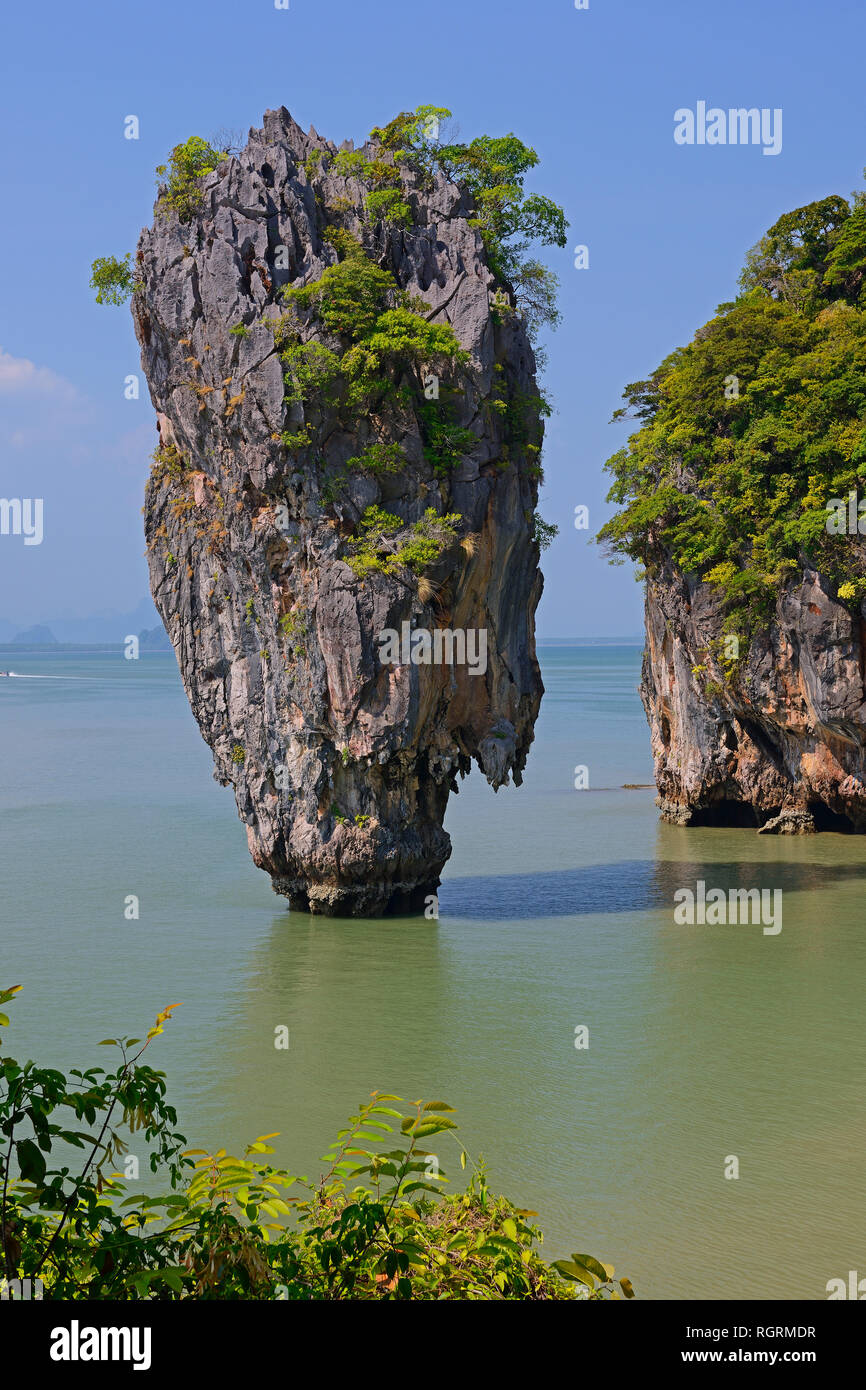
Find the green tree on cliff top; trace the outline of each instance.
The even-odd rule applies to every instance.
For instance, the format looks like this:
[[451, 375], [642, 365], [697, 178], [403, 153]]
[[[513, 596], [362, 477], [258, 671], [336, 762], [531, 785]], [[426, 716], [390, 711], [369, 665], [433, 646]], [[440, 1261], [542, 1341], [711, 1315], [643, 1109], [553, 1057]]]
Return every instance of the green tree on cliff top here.
[[850, 537], [827, 534], [828, 503], [866, 485], [866, 195], [854, 194], [851, 203], [835, 195], [783, 215], [748, 255], [736, 300], [724, 304], [687, 346], [675, 350], [647, 380], [630, 384], [624, 391], [625, 406], [614, 416], [639, 419], [640, 428], [606, 465], [614, 480], [608, 498], [620, 508], [598, 536], [615, 559], [631, 557], [652, 573], [666, 560], [716, 586], [724, 598], [731, 626], [748, 628], [768, 615], [781, 583], [808, 563], [838, 583], [842, 600], [859, 599], [866, 590], [866, 559]]

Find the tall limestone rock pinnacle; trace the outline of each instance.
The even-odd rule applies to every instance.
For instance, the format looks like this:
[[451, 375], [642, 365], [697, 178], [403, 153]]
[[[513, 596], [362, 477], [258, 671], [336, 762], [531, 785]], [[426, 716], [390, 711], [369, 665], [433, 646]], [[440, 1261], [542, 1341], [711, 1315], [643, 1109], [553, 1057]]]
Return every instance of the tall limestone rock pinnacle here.
[[[418, 910], [436, 889], [451, 847], [443, 822], [448, 796], [474, 759], [494, 788], [521, 777], [543, 691], [534, 648], [534, 613], [542, 587], [534, 517], [542, 430], [534, 358], [521, 320], [489, 268], [467, 195], [440, 174], [417, 173], [399, 163], [400, 196], [412, 212], [398, 221], [377, 220], [365, 161], [338, 160], [334, 144], [300, 129], [284, 108], [268, 113], [243, 150], [200, 179], [197, 205], [185, 221], [160, 198], [154, 223], [139, 239], [133, 309], [144, 369], [158, 416], [159, 442], [146, 492], [145, 525], [153, 596], [172, 640], [191, 707], [215, 760], [215, 778], [233, 787], [253, 858], [294, 907], [335, 916]], [[285, 299], [282, 289], [311, 287], [337, 265], [358, 271], [352, 281], [321, 282], [334, 292]], [[464, 632], [476, 661], [459, 661]]]

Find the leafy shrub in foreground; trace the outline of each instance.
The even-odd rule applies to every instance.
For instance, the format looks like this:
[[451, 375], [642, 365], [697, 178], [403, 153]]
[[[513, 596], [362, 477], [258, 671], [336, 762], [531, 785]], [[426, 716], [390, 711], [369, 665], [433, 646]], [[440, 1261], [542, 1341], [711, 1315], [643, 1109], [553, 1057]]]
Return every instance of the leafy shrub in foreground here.
[[[14, 1296], [14, 1280], [41, 1280], [46, 1299], [146, 1300], [231, 1299], [341, 1300], [346, 1299], [616, 1299], [612, 1269], [583, 1254], [548, 1266], [533, 1247], [542, 1238], [529, 1213], [490, 1192], [483, 1169], [476, 1166], [464, 1193], [442, 1196], [446, 1178], [426, 1143], [451, 1139], [457, 1127], [445, 1102], [411, 1103], [376, 1092], [352, 1117], [325, 1158], [327, 1169], [314, 1183], [268, 1164], [270, 1134], [249, 1145], [243, 1157], [187, 1149], [166, 1096], [165, 1076], [140, 1060], [178, 1004], [161, 1011], [146, 1039], [104, 1039], [120, 1051], [121, 1062], [113, 1073], [97, 1067], [65, 1074], [3, 1056], [0, 1069], [0, 1238], [6, 1296]], [[122, 1132], [140, 1133], [151, 1152], [150, 1169], [168, 1179], [171, 1191], [161, 1196], [130, 1195], [115, 1166], [128, 1148]], [[58, 1144], [81, 1150], [85, 1156], [76, 1174], [53, 1152]], [[0, 991], [0, 1006], [15, 998], [19, 987]], [[622, 1295], [633, 1296], [629, 1280], [618, 1281]]]

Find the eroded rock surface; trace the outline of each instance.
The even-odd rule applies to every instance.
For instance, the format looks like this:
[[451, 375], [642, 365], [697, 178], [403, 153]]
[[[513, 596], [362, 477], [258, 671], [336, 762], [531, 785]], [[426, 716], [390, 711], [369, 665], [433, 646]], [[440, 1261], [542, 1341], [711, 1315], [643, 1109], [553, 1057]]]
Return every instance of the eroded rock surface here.
[[[497, 290], [465, 194], [439, 174], [426, 184], [404, 172], [402, 189], [412, 208], [412, 231], [372, 223], [364, 211], [365, 186], [329, 171], [337, 148], [312, 131], [306, 136], [283, 109], [268, 112], [243, 151], [203, 179], [201, 211], [188, 223], [160, 210], [139, 243], [137, 262], [142, 287], [132, 301], [143, 366], [158, 415], [160, 446], [146, 494], [146, 531], [153, 596], [172, 640], [193, 713], [214, 755], [217, 780], [232, 784], [254, 861], [295, 906], [323, 913], [365, 915], [419, 907], [436, 888], [451, 846], [442, 821], [450, 791], [475, 759], [494, 787], [521, 778], [542, 693], [534, 646], [534, 612], [542, 587], [533, 528], [541, 425], [536, 407], [535, 362], [520, 319], [494, 300]], [[288, 401], [279, 347], [266, 321], [280, 316], [280, 286], [315, 282], [338, 257], [324, 233], [337, 226], [359, 239], [367, 255], [427, 304], [429, 321], [451, 325], [471, 360], [454, 373], [456, 426], [472, 431], [476, 442], [444, 477], [429, 462], [418, 411], [409, 405], [354, 417], [337, 403]], [[429, 510], [460, 515], [456, 536], [422, 576], [407, 569], [359, 577], [347, 563], [348, 542], [371, 506], [379, 506], [409, 527]], [[381, 664], [378, 635], [407, 621], [414, 627], [487, 630], [487, 671], [473, 676], [466, 665]], [[377, 475], [345, 467], [374, 441], [398, 442], [407, 460], [402, 470]], [[288, 447], [283, 438], [309, 427], [315, 448]], [[337, 346], [313, 324], [309, 336]]]
[[772, 626], [755, 637], [739, 664], [726, 672], [723, 661], [724, 639], [719, 601], [710, 585], [692, 583], [671, 565], [647, 581], [646, 646], [641, 691], [650, 726], [662, 818], [680, 825], [754, 825], [764, 833], [801, 834], [823, 829], [866, 831], [866, 691], [864, 683], [866, 623], [832, 597], [832, 586], [808, 568], [779, 594]]

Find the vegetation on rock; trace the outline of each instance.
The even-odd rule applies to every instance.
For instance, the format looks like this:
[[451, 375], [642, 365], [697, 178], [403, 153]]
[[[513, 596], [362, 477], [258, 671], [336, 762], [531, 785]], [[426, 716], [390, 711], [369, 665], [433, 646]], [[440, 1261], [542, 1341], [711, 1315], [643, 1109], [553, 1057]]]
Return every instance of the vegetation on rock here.
[[456, 527], [462, 518], [456, 512], [439, 516], [433, 508], [428, 508], [422, 518], [408, 527], [397, 517], [376, 506], [367, 507], [360, 520], [358, 535], [349, 540], [347, 562], [357, 576], [363, 578], [374, 572], [394, 574], [404, 567], [419, 575], [438, 559], [443, 550], [457, 539]]
[[[427, 305], [400, 290], [391, 272], [374, 263], [355, 236], [343, 227], [330, 225], [322, 233], [340, 257], [312, 284], [284, 286], [281, 294], [288, 312], [262, 322], [274, 329], [284, 367], [286, 404], [303, 406], [316, 400], [347, 407], [354, 416], [386, 398], [415, 404], [427, 459], [438, 476], [444, 477], [477, 442], [472, 432], [456, 424], [445, 381], [442, 399], [424, 399], [419, 369], [449, 370], [465, 365], [468, 359], [449, 325], [427, 323]], [[466, 189], [476, 205], [472, 224], [479, 228], [493, 273], [509, 283], [532, 337], [543, 324], [557, 323], [555, 274], [527, 254], [532, 244], [565, 246], [567, 224], [562, 209], [545, 196], [525, 194], [524, 177], [538, 162], [537, 153], [515, 137], [478, 137], [468, 144], [439, 140], [440, 125], [452, 116], [446, 107], [422, 106], [369, 133], [374, 152], [341, 151], [329, 162], [332, 173], [368, 184], [364, 205], [368, 219], [410, 228], [412, 212], [404, 182], [428, 184], [437, 170]], [[167, 163], [157, 167], [162, 215], [175, 212], [181, 222], [189, 222], [202, 207], [201, 180], [230, 154], [196, 135], [173, 147]], [[106, 256], [93, 261], [91, 284], [98, 303], [122, 304], [137, 288], [129, 253], [122, 261]], [[289, 451], [308, 447], [314, 442], [307, 425], [283, 432], [280, 438]], [[314, 148], [303, 165], [309, 182], [324, 171], [324, 151]], [[513, 414], [514, 403], [503, 403], [518, 442], [524, 427]], [[309, 336], [316, 322], [334, 341], [332, 347]], [[249, 337], [249, 328], [241, 322], [229, 330], [235, 337]], [[325, 499], [336, 498], [338, 478], [326, 484]], [[502, 308], [510, 311], [510, 300], [504, 296]]]
[[176, 483], [182, 481], [188, 470], [188, 461], [174, 444], [160, 444], [153, 452], [151, 469], [148, 482], [149, 486], [156, 488], [162, 485], [164, 481], [169, 480]]
[[491, 267], [498, 277], [509, 282], [531, 331], [560, 321], [556, 306], [557, 276], [529, 253], [533, 243], [563, 247], [567, 244], [567, 222], [562, 208], [546, 196], [524, 192], [525, 175], [540, 162], [537, 153], [512, 134], [502, 137], [478, 136], [469, 143], [441, 141], [439, 137], [440, 126], [453, 114], [445, 107], [421, 106], [414, 111], [401, 113], [386, 126], [372, 130], [369, 136], [402, 163], [427, 178], [437, 169], [472, 195], [477, 213], [473, 219], [483, 239]]
[[[469, 360], [450, 325], [428, 323], [407, 293], [399, 289], [392, 273], [379, 267], [365, 255], [353, 252], [325, 270], [319, 279], [305, 286], [286, 286], [281, 295], [289, 310], [274, 325], [286, 371], [287, 400], [305, 401], [320, 395], [340, 396], [354, 414], [387, 396], [420, 394], [423, 387], [417, 372], [422, 365], [458, 366]], [[338, 343], [339, 351], [300, 336], [317, 323]], [[400, 380], [408, 373], [411, 383], [408, 387]]]
[[621, 508], [598, 535], [614, 556], [635, 558], [652, 574], [670, 556], [679, 569], [715, 585], [725, 602], [727, 629], [747, 632], [766, 619], [784, 582], [808, 565], [838, 584], [838, 598], [854, 605], [866, 591], [866, 553], [855, 537], [827, 533], [828, 503], [866, 487], [866, 193], [856, 193], [851, 201], [831, 196], [782, 216], [749, 254], [736, 300], [722, 305], [689, 345], [673, 352], [648, 379], [625, 387], [626, 406], [614, 418], [630, 415], [641, 421], [640, 429], [606, 464], [614, 479], [608, 498]]
[[123, 260], [112, 257], [97, 257], [92, 264], [90, 287], [96, 291], [95, 299], [98, 304], [122, 305], [136, 289], [136, 282], [131, 263], [131, 253], [127, 253]]
[[[222, 158], [223, 136], [178, 146], [164, 168], [154, 223], [141, 234], [132, 263], [142, 282], [131, 309], [162, 441], [145, 494], [145, 528], [152, 590], [179, 657], [184, 684], [223, 785], [233, 785], [254, 860], [292, 904], [306, 911], [364, 916], [419, 909], [436, 885], [451, 845], [441, 822], [449, 793], [474, 760], [494, 787], [521, 778], [542, 691], [531, 633], [539, 590], [538, 549], [549, 533], [535, 523], [544, 409], [515, 286], [501, 277], [523, 240], [561, 240], [565, 220], [522, 190], [536, 156], [512, 137], [445, 146], [420, 117], [401, 121], [401, 144], [376, 138], [354, 153], [303, 131], [283, 107], [266, 113], [236, 158]], [[413, 698], [405, 683], [370, 681], [369, 654], [378, 617], [413, 618], [425, 616], [471, 629], [478, 613], [496, 635], [484, 681], [444, 683], [436, 704]], [[358, 748], [361, 728], [377, 752], [339, 769], [340, 831], [321, 794], [343, 747]], [[411, 226], [397, 227], [385, 214], [401, 201], [411, 210]], [[508, 723], [515, 733], [494, 751], [486, 729]], [[447, 182], [448, 169], [463, 179], [463, 190]]]
[[227, 152], [214, 149], [209, 142], [196, 135], [173, 148], [169, 156], [168, 165], [157, 165], [156, 172], [160, 182], [165, 181], [166, 187], [160, 198], [159, 206], [164, 215], [173, 210], [182, 223], [190, 221], [200, 208], [202, 203], [200, 180], [204, 175], [213, 171], [227, 156]]

